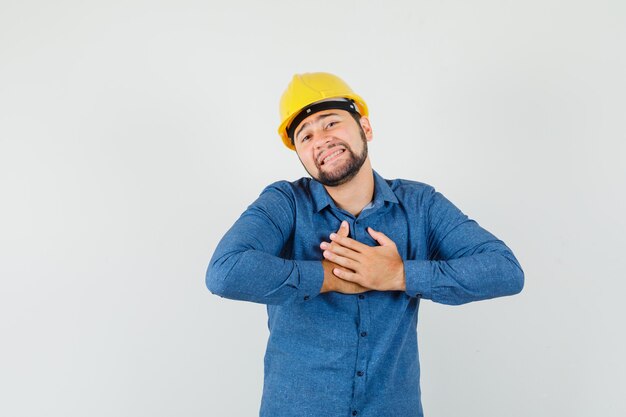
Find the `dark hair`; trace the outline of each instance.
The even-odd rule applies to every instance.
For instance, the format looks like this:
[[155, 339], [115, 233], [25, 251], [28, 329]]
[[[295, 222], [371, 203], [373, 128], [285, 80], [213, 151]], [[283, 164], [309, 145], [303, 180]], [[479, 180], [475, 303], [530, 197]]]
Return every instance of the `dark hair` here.
[[360, 120], [362, 116], [359, 113], [355, 112], [349, 112], [360, 127]]

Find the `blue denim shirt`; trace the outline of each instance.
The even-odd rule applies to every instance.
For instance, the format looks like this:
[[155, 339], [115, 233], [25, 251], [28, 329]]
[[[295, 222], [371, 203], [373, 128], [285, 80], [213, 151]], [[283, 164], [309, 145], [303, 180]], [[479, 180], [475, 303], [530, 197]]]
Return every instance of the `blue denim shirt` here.
[[[260, 417], [398, 417], [422, 416], [417, 338], [417, 314], [421, 298], [452, 305], [519, 293], [523, 287], [524, 275], [519, 263], [506, 245], [465, 215], [430, 185], [406, 180], [386, 180], [374, 172], [375, 190], [373, 203], [356, 217], [336, 206], [322, 184], [307, 177], [294, 182], [281, 181], [268, 186], [240, 217], [218, 244], [207, 271], [206, 282], [210, 291], [223, 297], [267, 304], [269, 335], [265, 357], [265, 372]], [[332, 292], [319, 294], [323, 281], [322, 255], [319, 244], [338, 229], [342, 220], [349, 221], [351, 238], [372, 246], [377, 244], [367, 232], [367, 226], [382, 232], [395, 242], [405, 265], [406, 291], [369, 291], [355, 296]]]

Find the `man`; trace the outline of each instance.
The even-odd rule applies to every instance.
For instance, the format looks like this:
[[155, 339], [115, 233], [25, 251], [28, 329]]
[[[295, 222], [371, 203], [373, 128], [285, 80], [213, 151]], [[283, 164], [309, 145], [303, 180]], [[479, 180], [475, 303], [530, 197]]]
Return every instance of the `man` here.
[[217, 247], [206, 274], [208, 290], [223, 297], [267, 304], [269, 336], [265, 357], [265, 374], [260, 416], [265, 417], [422, 416], [416, 324], [420, 298], [451, 305], [519, 293], [525, 280], [519, 263], [506, 245], [469, 218], [429, 185], [405, 180], [385, 180], [371, 168], [367, 145], [373, 138], [366, 102], [338, 77], [324, 72], [295, 75], [282, 97], [280, 107], [281, 123], [278, 131], [285, 145], [296, 153], [310, 177], [293, 182], [281, 181], [268, 186], [228, 231]]

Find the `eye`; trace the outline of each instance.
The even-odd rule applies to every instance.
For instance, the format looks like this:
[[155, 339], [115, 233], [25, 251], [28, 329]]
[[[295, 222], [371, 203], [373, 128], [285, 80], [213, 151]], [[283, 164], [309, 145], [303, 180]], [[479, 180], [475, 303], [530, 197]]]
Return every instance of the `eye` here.
[[310, 139], [310, 135], [304, 135], [306, 136], [301, 136], [300, 141], [300, 142], [304, 142]]
[[326, 129], [333, 127], [333, 126], [339, 122], [336, 121], [332, 121], [330, 122], [326, 125]]

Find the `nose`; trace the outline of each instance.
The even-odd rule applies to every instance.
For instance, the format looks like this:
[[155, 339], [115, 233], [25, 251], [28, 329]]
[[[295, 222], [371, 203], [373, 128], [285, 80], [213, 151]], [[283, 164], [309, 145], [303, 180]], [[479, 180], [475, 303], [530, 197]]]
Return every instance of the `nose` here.
[[314, 145], [316, 149], [318, 149], [326, 145], [332, 139], [324, 132], [323, 131], [316, 134], [315, 133], [314, 140]]

